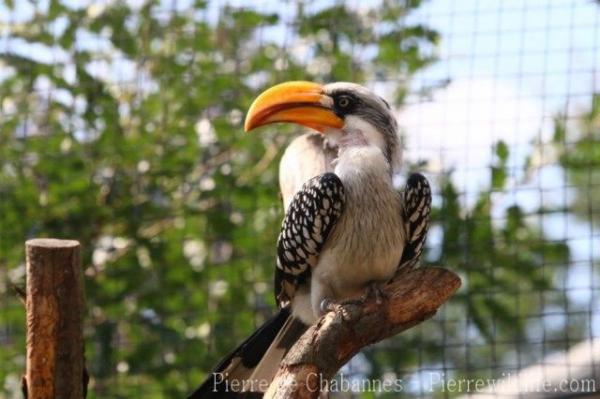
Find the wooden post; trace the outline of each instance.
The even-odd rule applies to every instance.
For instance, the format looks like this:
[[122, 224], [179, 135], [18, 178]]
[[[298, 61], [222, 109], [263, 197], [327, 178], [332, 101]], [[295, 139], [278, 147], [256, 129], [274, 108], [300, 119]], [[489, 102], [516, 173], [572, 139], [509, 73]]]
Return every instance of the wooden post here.
[[27, 362], [26, 379], [28, 399], [80, 399], [84, 397], [82, 378], [84, 374], [83, 331], [84, 298], [82, 275], [80, 261], [80, 245], [76, 240], [34, 239], [26, 242], [27, 274], [26, 302], [27, 320]]

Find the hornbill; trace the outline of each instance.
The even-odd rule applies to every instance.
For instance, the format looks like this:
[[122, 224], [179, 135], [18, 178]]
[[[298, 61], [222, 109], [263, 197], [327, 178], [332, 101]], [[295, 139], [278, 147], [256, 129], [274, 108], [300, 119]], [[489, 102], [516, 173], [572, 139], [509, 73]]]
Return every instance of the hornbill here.
[[357, 84], [342, 82], [323, 85], [309, 82], [287, 82], [270, 88], [257, 97], [249, 109], [245, 122], [246, 132], [267, 124], [279, 122], [293, 122], [313, 129], [320, 133], [308, 133], [294, 140], [285, 152], [280, 165], [280, 184], [286, 213], [277, 244], [277, 263], [275, 271], [275, 298], [280, 310], [216, 366], [213, 372], [189, 398], [245, 398], [262, 397], [286, 353], [307, 328], [325, 312], [346, 301], [381, 293], [380, 286], [392, 279], [399, 269], [415, 266], [422, 251], [428, 227], [431, 201], [431, 192], [427, 181], [421, 174], [411, 174], [402, 194], [393, 188], [392, 177], [401, 155], [401, 146], [395, 118], [387, 102], [367, 89]]

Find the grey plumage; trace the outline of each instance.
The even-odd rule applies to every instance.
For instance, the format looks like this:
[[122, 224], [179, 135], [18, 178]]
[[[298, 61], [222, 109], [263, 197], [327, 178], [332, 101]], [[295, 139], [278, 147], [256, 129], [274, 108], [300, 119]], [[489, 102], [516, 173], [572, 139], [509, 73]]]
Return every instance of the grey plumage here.
[[[420, 173], [410, 176], [403, 194], [397, 194], [393, 188], [391, 178], [394, 168], [399, 163], [401, 148], [396, 122], [387, 103], [361, 86], [345, 83], [326, 85], [323, 91], [332, 97], [332, 109], [348, 122], [344, 132], [346, 136], [357, 134], [366, 138], [364, 145], [355, 146], [356, 140], [349, 145], [344, 140], [328, 135], [324, 137], [307, 134], [295, 139], [285, 152], [280, 165], [280, 182], [284, 203], [289, 213], [298, 195], [292, 201], [291, 196], [299, 190], [299, 175], [304, 172], [307, 179], [321, 173], [334, 171], [341, 177], [345, 191], [346, 206], [321, 251], [313, 257], [310, 265], [302, 268], [301, 277], [291, 281], [300, 283], [292, 287], [286, 286], [286, 291], [298, 293], [298, 298], [292, 298], [293, 314], [309, 324], [318, 316], [317, 303], [323, 298], [340, 300], [359, 295], [367, 283], [388, 281], [400, 268], [416, 266], [422, 252], [428, 226], [431, 201], [431, 193], [426, 179]], [[286, 217], [279, 240], [285, 242], [287, 231], [291, 231], [294, 221]], [[342, 110], [338, 106], [339, 98], [352, 96], [349, 106]], [[351, 156], [344, 160], [344, 152], [349, 149], [354, 152], [354, 158], [359, 158], [358, 162], [353, 162]], [[295, 235], [288, 245], [292, 251], [296, 240], [302, 236]], [[281, 295], [280, 284], [275, 284], [276, 295]], [[285, 258], [279, 257], [278, 264], [285, 264]], [[342, 165], [349, 160], [350, 168]], [[337, 149], [336, 159], [331, 154]], [[367, 156], [356, 156], [362, 152]]]
[[[308, 132], [294, 139], [287, 147], [282, 157], [279, 167], [279, 181], [285, 212], [295, 194], [305, 182], [314, 177], [334, 170], [333, 162], [338, 157], [338, 138], [335, 133], [323, 135], [318, 133]], [[337, 82], [324, 86], [324, 92], [329, 96], [352, 96], [355, 102], [350, 109], [344, 110], [339, 109], [333, 100], [331, 105], [336, 113], [343, 117], [349, 115], [368, 122], [382, 139], [382, 150], [393, 171], [400, 166], [402, 159], [402, 147], [401, 138], [398, 134], [397, 122], [388, 103], [382, 98], [374, 94], [363, 86], [347, 82]]]
[[[313, 266], [305, 270], [302, 276], [302, 281], [306, 281], [305, 285], [300, 284], [288, 290], [297, 294], [292, 298], [292, 314], [308, 324], [313, 322], [318, 318], [322, 299], [340, 301], [361, 295], [367, 285], [373, 283], [384, 283], [393, 277], [400, 261], [405, 240], [405, 234], [401, 196], [393, 189], [391, 170], [385, 156], [378, 148], [367, 145], [341, 148], [334, 172], [343, 188], [345, 199], [343, 211], [339, 217], [333, 221], [335, 225], [323, 244], [321, 251], [314, 254]], [[297, 222], [286, 216], [280, 237], [283, 242], [289, 242], [290, 249], [298, 236], [287, 232], [293, 231]], [[293, 210], [301, 208], [303, 197], [308, 193], [302, 189], [290, 204], [287, 216]], [[304, 220], [312, 218], [326, 209], [322, 208], [304, 208]], [[291, 264], [285, 256], [279, 256], [279, 262], [291, 269]], [[316, 193], [311, 193], [320, 197], [327, 195], [323, 190]]]
[[[402, 268], [416, 265], [422, 252], [429, 221], [431, 194], [426, 178], [417, 174], [411, 176], [403, 193], [397, 193], [392, 184], [393, 172], [400, 162], [402, 148], [394, 116], [387, 102], [363, 87], [352, 83], [335, 83], [323, 86], [319, 102], [309, 104], [322, 112], [327, 109], [336, 114], [335, 121], [343, 120], [343, 126], [320, 131], [325, 135], [307, 133], [294, 140], [283, 155], [280, 166], [280, 186], [286, 213], [277, 245], [277, 263], [274, 280], [275, 297], [280, 309], [279, 314], [264, 325], [220, 364], [216, 369], [229, 372], [231, 378], [247, 381], [271, 381], [281, 360], [299, 337], [321, 314], [320, 304], [325, 299], [338, 302], [361, 296], [368, 285], [386, 283]], [[255, 114], [267, 121], [280, 109], [268, 110], [259, 107]], [[206, 381], [196, 392], [206, 393], [210, 384]], [[251, 120], [248, 126], [260, 126], [259, 122]], [[297, 82], [292, 91], [303, 85]], [[253, 392], [260, 397], [261, 389]], [[224, 397], [219, 394], [205, 397]]]
[[331, 96], [352, 96], [354, 101], [352, 108], [342, 111], [346, 115], [351, 113], [354, 116], [370, 123], [381, 135], [386, 143], [383, 150], [385, 156], [390, 165], [398, 165], [401, 161], [401, 143], [396, 120], [388, 103], [382, 98], [376, 95], [366, 88], [357, 84], [345, 82], [337, 82], [326, 86], [326, 92]]

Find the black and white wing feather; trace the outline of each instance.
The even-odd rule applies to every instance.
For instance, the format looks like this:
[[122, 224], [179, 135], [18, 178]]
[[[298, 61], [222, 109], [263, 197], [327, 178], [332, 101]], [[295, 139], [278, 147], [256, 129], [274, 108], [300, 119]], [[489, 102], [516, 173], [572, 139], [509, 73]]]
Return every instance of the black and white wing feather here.
[[278, 240], [277, 253], [277, 265], [274, 285], [276, 301], [280, 307], [285, 306], [294, 296], [298, 286], [305, 283], [310, 277], [312, 268], [316, 266], [319, 255], [329, 235], [343, 211], [345, 198], [343, 185], [338, 176], [332, 173], [326, 173], [308, 180], [293, 198], [286, 213]]
[[423, 250], [430, 221], [431, 203], [431, 191], [430, 186], [426, 178], [418, 172], [410, 175], [407, 181], [403, 196], [404, 209], [403, 210], [403, 218], [407, 235], [407, 239], [399, 265], [399, 269], [403, 269], [407, 267], [411, 268], [415, 267], [418, 263]]

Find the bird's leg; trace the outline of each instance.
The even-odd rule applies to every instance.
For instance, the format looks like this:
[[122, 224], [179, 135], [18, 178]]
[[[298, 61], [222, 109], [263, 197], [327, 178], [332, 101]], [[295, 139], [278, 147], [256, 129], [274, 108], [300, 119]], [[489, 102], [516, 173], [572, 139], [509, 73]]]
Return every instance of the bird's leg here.
[[350, 311], [359, 307], [362, 303], [361, 299], [351, 299], [340, 301], [335, 301], [328, 298], [325, 298], [321, 301], [320, 306], [321, 316], [329, 312], [339, 312], [341, 314], [344, 321], [348, 321], [352, 320], [353, 312]]
[[384, 288], [384, 284], [372, 281], [367, 284], [364, 294], [360, 297], [363, 303], [368, 301], [374, 298], [377, 305], [381, 305], [384, 300], [388, 298], [388, 295]]
[[381, 305], [388, 297], [388, 295], [384, 288], [384, 284], [375, 281], [371, 281], [366, 286], [364, 293], [358, 298], [353, 298], [340, 301], [335, 301], [329, 298], [324, 298], [320, 304], [320, 311], [321, 315], [331, 311], [336, 311], [341, 310], [343, 315], [346, 313], [343, 307], [354, 306], [359, 306], [373, 299], [374, 299], [377, 305]]

